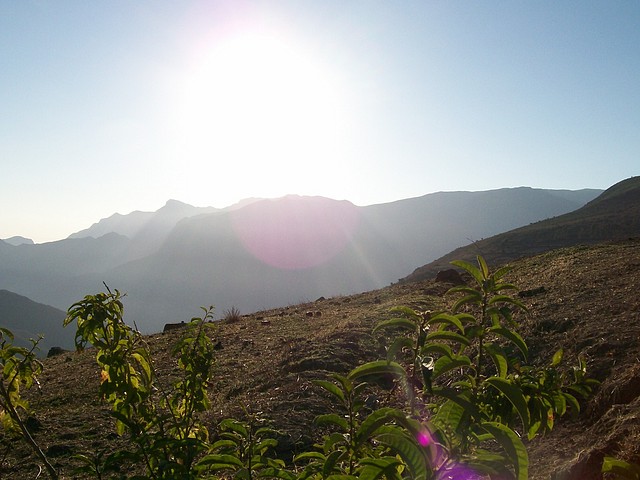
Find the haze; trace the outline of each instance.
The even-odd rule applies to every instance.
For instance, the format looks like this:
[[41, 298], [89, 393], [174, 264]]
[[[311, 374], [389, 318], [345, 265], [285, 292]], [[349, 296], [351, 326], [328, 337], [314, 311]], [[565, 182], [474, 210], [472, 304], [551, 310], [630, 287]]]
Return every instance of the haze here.
[[509, 2], [225, 1], [53, 2], [0, 0], [0, 239], [20, 235], [42, 242], [64, 238], [115, 212], [155, 211], [171, 197], [193, 205], [223, 207], [247, 197], [276, 197], [291, 193], [346, 199], [362, 206], [445, 190], [482, 190], [523, 185], [542, 188], [604, 188], [638, 173], [640, 109], [640, 2]]

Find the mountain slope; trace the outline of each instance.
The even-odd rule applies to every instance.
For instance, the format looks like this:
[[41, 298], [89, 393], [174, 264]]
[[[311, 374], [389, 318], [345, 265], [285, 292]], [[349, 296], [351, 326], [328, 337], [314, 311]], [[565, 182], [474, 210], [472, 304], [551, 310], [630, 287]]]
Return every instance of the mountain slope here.
[[5, 290], [0, 290], [0, 326], [10, 329], [15, 336], [16, 344], [30, 347], [29, 338], [38, 339], [39, 335], [45, 336], [39, 345], [41, 354], [46, 354], [50, 347], [57, 346], [68, 349], [74, 348], [74, 333], [69, 329], [62, 329], [62, 323], [67, 313], [50, 306], [34, 302], [28, 298]]
[[456, 249], [432, 262], [416, 269], [412, 274], [404, 278], [402, 282], [417, 281], [435, 276], [438, 271], [449, 268], [452, 260], [457, 259], [472, 260], [477, 254], [481, 254], [491, 263], [505, 263], [515, 259], [558, 248], [580, 244], [593, 244], [606, 241], [619, 240], [640, 235], [640, 177], [633, 177], [616, 184], [578, 210], [553, 218], [515, 229], [492, 237], [477, 241], [472, 244]]

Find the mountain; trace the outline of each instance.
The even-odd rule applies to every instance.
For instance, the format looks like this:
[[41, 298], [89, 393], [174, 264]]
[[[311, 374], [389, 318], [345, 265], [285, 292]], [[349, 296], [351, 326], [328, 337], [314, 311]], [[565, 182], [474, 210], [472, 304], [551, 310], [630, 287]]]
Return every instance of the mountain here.
[[81, 238], [90, 237], [97, 238], [109, 233], [116, 233], [132, 239], [138, 236], [148, 237], [154, 235], [160, 237], [167, 234], [179, 220], [195, 215], [214, 212], [219, 210], [213, 207], [197, 207], [175, 200], [169, 200], [162, 208], [154, 212], [135, 211], [125, 215], [117, 213], [94, 224], [88, 228], [72, 234], [67, 238]]
[[278, 199], [253, 199], [225, 209], [192, 215], [194, 207], [172, 201], [150, 216], [132, 215], [122, 222], [104, 221], [100, 231], [115, 230], [96, 238], [72, 238], [40, 245], [0, 246], [0, 287], [63, 309], [87, 294], [104, 290], [103, 282], [126, 293], [125, 308], [144, 332], [159, 331], [165, 323], [183, 320], [199, 313], [199, 307], [215, 304], [219, 314], [233, 307], [246, 312], [328, 296], [366, 291], [390, 284], [425, 263], [467, 242], [574, 210], [602, 192], [596, 190], [566, 191], [534, 189], [522, 187], [481, 192], [442, 192], [385, 204], [358, 207], [349, 202], [317, 197], [288, 196]]
[[20, 245], [25, 244], [33, 245], [34, 243], [32, 239], [27, 238], [20, 236], [15, 236], [5, 239], [0, 239], [0, 241], [4, 242], [10, 245], [16, 246]]
[[74, 345], [74, 330], [62, 328], [62, 323], [66, 315], [63, 311], [50, 306], [35, 302], [28, 298], [6, 290], [0, 290], [0, 326], [11, 330], [15, 337], [15, 343], [22, 346], [31, 346], [29, 338], [38, 339], [39, 335], [45, 336], [39, 345], [41, 355], [45, 355], [51, 347], [55, 346], [67, 349], [72, 349]]
[[439, 270], [451, 268], [450, 262], [455, 259], [472, 261], [477, 254], [482, 254], [489, 263], [506, 263], [515, 259], [558, 248], [580, 244], [593, 244], [602, 242], [619, 240], [640, 235], [640, 177], [632, 177], [616, 184], [581, 208], [569, 213], [538, 222], [490, 237], [456, 249], [432, 262], [418, 268], [411, 274], [401, 281], [417, 281], [435, 276]]
[[[233, 211], [189, 218], [179, 222], [160, 249], [152, 255], [117, 267], [103, 276], [107, 283], [129, 293], [125, 306], [143, 331], [157, 331], [160, 327], [157, 320], [174, 321], [197, 314], [199, 306], [216, 305], [219, 314], [233, 307], [248, 312], [317, 298], [372, 290], [394, 282], [428, 258], [434, 258], [473, 237], [486, 235], [575, 208], [585, 197], [585, 192], [579, 192], [579, 200], [570, 200], [544, 190], [519, 188], [480, 192], [442, 193], [386, 204], [363, 207], [320, 197], [289, 196], [278, 199], [258, 201]], [[498, 212], [499, 221], [492, 223], [489, 212]]]

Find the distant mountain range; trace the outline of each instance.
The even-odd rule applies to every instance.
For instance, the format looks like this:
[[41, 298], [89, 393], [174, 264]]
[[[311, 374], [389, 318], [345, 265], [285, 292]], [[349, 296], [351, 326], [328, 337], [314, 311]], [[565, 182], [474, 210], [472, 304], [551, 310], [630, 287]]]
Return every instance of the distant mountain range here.
[[417, 281], [433, 277], [440, 269], [451, 268], [450, 261], [457, 259], [472, 261], [480, 253], [490, 264], [499, 265], [527, 256], [558, 248], [583, 244], [593, 244], [608, 241], [622, 240], [640, 235], [640, 177], [633, 177], [616, 184], [578, 210], [556, 217], [541, 221], [493, 236], [456, 249], [437, 259], [419, 268], [401, 281], [406, 282]]
[[233, 306], [244, 313], [318, 298], [365, 291], [385, 286], [458, 247], [519, 227], [574, 211], [597, 197], [602, 190], [548, 190], [523, 187], [479, 192], [442, 192], [385, 204], [358, 207], [349, 202], [317, 197], [289, 196], [277, 199], [252, 199], [225, 209], [199, 208], [172, 200], [156, 212], [134, 212], [128, 215], [114, 215], [64, 240], [36, 245], [24, 243], [17, 245], [0, 240], [0, 288], [64, 310], [87, 294], [104, 291], [104, 284], [127, 293], [125, 300], [125, 317], [146, 332], [159, 331], [165, 323], [188, 319], [200, 313], [199, 307], [214, 304], [219, 315]]
[[31, 239], [20, 236], [14, 236], [6, 239], [2, 239], [2, 241], [11, 245], [16, 246], [24, 244], [34, 244], [33, 240]]

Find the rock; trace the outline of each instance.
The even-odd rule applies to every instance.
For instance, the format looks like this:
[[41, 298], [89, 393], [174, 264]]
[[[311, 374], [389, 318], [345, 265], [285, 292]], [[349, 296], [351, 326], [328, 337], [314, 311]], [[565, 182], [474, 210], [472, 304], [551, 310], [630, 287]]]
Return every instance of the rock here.
[[50, 358], [68, 352], [68, 350], [66, 350], [60, 347], [55, 346], [50, 348], [47, 354], [47, 358]]
[[460, 285], [464, 284], [464, 281], [458, 272], [454, 269], [449, 269], [445, 270], [442, 270], [438, 272], [435, 278], [435, 282], [449, 283], [455, 285]]

